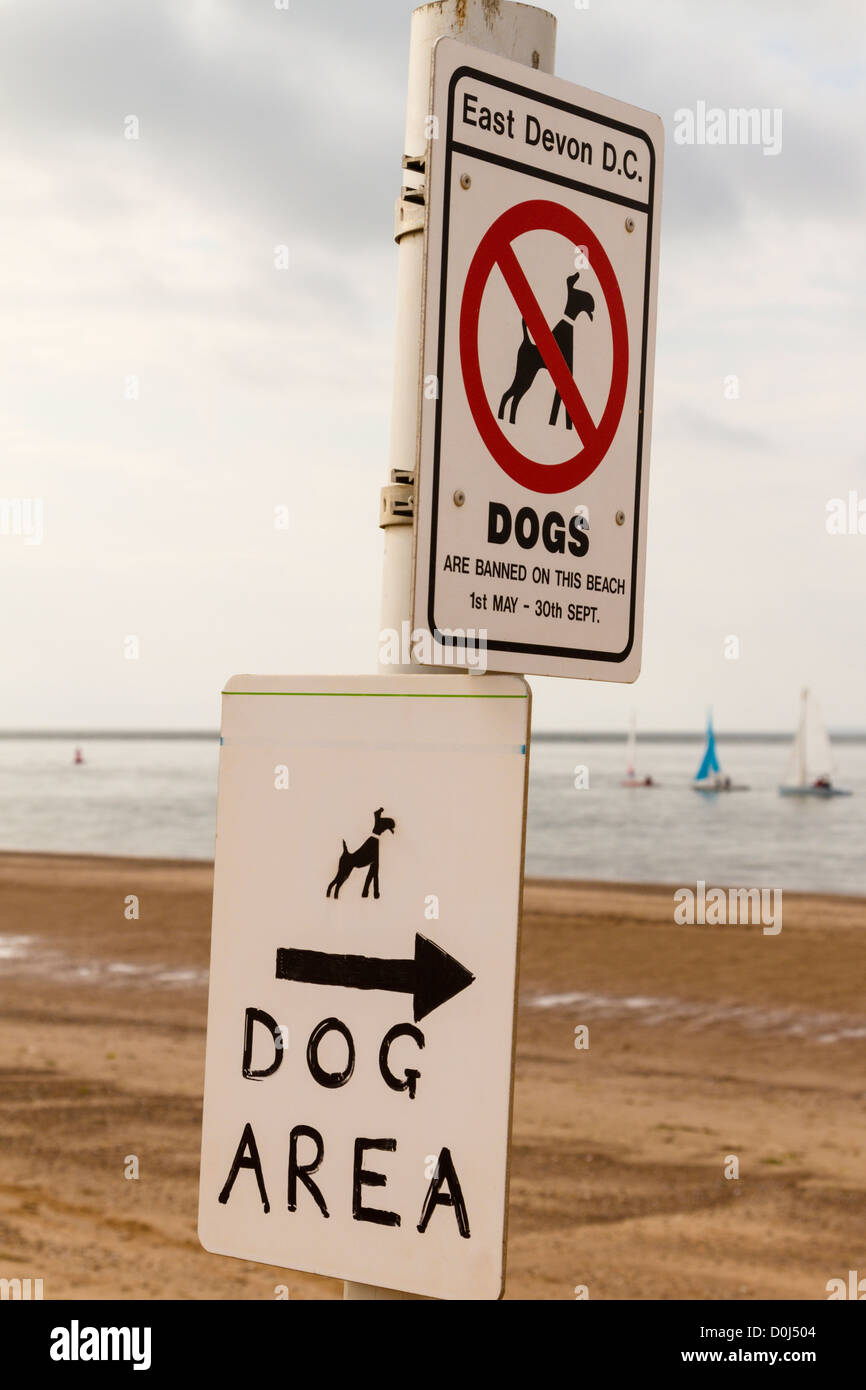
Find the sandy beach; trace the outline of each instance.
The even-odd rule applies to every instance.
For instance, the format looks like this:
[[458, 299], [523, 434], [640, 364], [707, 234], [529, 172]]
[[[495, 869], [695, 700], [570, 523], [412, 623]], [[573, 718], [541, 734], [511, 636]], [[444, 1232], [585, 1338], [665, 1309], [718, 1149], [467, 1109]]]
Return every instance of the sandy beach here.
[[[866, 1001], [866, 899], [785, 894], [783, 930], [771, 937], [758, 926], [678, 926], [673, 921], [673, 888], [533, 880], [525, 893], [506, 1298], [571, 1300], [582, 1285], [592, 1299], [826, 1299], [826, 1281], [866, 1267]], [[341, 1297], [340, 1283], [208, 1254], [198, 1246], [196, 1219], [212, 868], [198, 863], [9, 854], [0, 857], [0, 1276], [43, 1278], [45, 1298], [272, 1298], [279, 1284], [301, 1299]], [[123, 1177], [128, 1155], [139, 1159], [139, 1180]], [[589, 1048], [575, 1048], [575, 1027], [589, 1028]], [[139, 920], [124, 917], [125, 900], [139, 898]], [[726, 1178], [734, 1157], [740, 1177]]]

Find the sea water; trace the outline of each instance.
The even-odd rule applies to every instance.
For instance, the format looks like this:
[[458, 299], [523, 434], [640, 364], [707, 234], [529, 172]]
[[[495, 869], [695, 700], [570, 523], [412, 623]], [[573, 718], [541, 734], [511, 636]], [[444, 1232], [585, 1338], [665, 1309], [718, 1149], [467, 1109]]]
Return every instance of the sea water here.
[[[854, 796], [829, 800], [779, 797], [777, 787], [787, 771], [788, 746], [778, 741], [718, 742], [723, 766], [736, 782], [748, 783], [750, 791], [713, 795], [697, 794], [690, 785], [703, 751], [701, 741], [641, 742], [638, 774], [651, 774], [657, 785], [650, 789], [624, 789], [626, 750], [623, 740], [575, 739], [548, 741], [537, 736], [532, 746], [527, 836], [527, 873], [537, 876], [690, 885], [697, 882], [866, 895], [866, 741], [839, 743], [835, 748], [839, 784], [851, 788]], [[206, 860], [213, 857], [218, 739], [83, 739], [84, 765], [73, 765], [74, 742], [57, 738], [4, 738], [0, 740], [0, 849]], [[388, 808], [399, 821], [399, 807]]]

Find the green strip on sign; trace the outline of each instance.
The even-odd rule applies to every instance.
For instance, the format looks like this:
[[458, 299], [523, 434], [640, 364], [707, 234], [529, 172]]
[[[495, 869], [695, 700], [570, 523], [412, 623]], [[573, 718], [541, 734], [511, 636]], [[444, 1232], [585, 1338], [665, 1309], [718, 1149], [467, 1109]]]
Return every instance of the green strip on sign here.
[[224, 691], [223, 695], [268, 696], [308, 697], [323, 698], [331, 697], [342, 698], [379, 698], [440, 699], [444, 698], [465, 699], [527, 699], [527, 694], [481, 694], [437, 693], [433, 692], [413, 694], [409, 692], [395, 692], [303, 691]]

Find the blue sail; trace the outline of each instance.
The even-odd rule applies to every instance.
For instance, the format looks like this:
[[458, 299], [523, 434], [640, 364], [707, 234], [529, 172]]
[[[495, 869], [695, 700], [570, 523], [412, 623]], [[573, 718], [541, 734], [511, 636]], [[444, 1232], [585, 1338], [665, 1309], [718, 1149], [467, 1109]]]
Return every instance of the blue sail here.
[[711, 720], [708, 722], [707, 737], [707, 744], [704, 756], [694, 781], [702, 781], [708, 778], [711, 774], [720, 772], [720, 767], [716, 753], [714, 733]]

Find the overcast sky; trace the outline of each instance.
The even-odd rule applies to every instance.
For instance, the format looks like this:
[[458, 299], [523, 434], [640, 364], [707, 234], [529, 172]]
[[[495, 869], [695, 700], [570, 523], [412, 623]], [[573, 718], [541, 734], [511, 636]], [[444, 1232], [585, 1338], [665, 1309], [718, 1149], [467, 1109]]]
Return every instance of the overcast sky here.
[[[234, 672], [365, 672], [376, 667], [382, 537], [375, 520], [387, 468], [396, 268], [392, 210], [400, 182], [410, 4], [399, 0], [291, 0], [287, 12], [267, 0], [9, 0], [0, 7], [0, 184], [2, 207], [0, 363], [3, 498], [44, 500], [43, 543], [0, 534], [0, 727], [217, 727], [221, 683]], [[557, 75], [660, 113], [667, 133], [652, 456], [643, 673], [635, 686], [534, 679], [536, 727], [622, 728], [632, 707], [642, 728], [698, 728], [711, 702], [720, 729], [790, 728], [803, 682], [813, 686], [831, 726], [866, 728], [866, 535], [828, 535], [827, 501], [866, 493], [864, 430], [864, 23], [861, 3], [591, 0], [587, 8], [551, 3], [558, 17]], [[676, 145], [674, 112], [697, 105], [781, 109], [782, 148]], [[289, 270], [274, 268], [274, 246], [289, 247]], [[288, 530], [274, 529], [275, 507], [289, 506]], [[725, 659], [725, 638], [739, 637], [740, 659]], [[725, 377], [738, 377], [739, 399], [726, 399]], [[125, 659], [124, 641], [138, 638], [139, 659]], [[127, 117], [138, 118], [139, 139], [124, 138]]]

